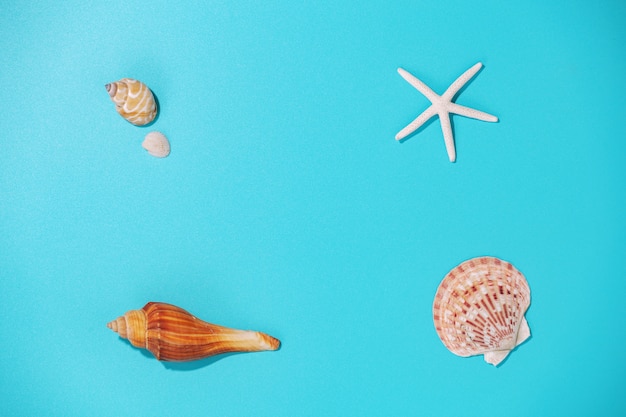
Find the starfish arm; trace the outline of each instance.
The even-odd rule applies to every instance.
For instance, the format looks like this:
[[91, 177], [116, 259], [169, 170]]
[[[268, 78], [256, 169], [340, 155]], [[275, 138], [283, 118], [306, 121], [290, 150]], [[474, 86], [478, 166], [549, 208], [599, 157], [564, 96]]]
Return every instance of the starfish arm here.
[[435, 100], [439, 99], [439, 97], [436, 93], [420, 80], [402, 68], [398, 68], [398, 72], [404, 79], [421, 93], [432, 102]]
[[496, 122], [499, 120], [496, 116], [471, 108], [459, 105], [455, 103], [448, 103], [447, 110], [451, 113], [457, 114], [462, 116], [488, 122]]
[[397, 140], [401, 140], [403, 139], [418, 129], [431, 118], [436, 114], [436, 112], [433, 106], [431, 106], [422, 113], [413, 121], [399, 132], [397, 134], [395, 138]]
[[476, 75], [478, 71], [482, 68], [483, 64], [479, 62], [466, 71], [454, 81], [441, 97], [450, 102], [460, 89]]
[[450, 117], [449, 113], [445, 112], [441, 112], [439, 115], [441, 127], [443, 132], [445, 145], [449, 158], [450, 162], [455, 162], [456, 156], [455, 146]]

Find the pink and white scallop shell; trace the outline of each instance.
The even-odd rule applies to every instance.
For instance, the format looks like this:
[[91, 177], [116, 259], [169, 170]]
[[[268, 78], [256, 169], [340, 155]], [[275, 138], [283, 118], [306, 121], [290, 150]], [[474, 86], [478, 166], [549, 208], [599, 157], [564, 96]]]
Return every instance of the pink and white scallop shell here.
[[433, 313], [435, 328], [444, 345], [454, 354], [464, 357], [483, 354], [485, 361], [496, 366], [506, 358], [512, 349], [526, 340], [530, 335], [530, 330], [524, 315], [530, 304], [530, 290], [526, 279], [512, 264], [494, 257], [478, 257], [461, 263], [446, 275], [438, 288], [433, 305]]

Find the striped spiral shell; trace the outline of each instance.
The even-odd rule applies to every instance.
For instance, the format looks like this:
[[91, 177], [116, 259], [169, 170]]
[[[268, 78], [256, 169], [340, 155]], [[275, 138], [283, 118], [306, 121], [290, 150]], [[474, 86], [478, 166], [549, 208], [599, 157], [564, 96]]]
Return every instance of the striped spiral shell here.
[[152, 122], [155, 118], [158, 112], [156, 101], [152, 92], [145, 84], [137, 80], [128, 78], [124, 78], [118, 81], [110, 83], [105, 86], [113, 102], [115, 103], [117, 112], [129, 122], [137, 126], [143, 126]]
[[479, 257], [463, 262], [447, 274], [438, 288], [433, 305], [433, 315], [436, 331], [446, 347], [455, 354], [464, 357], [483, 354], [485, 361], [495, 366], [505, 359], [512, 349], [530, 336], [530, 330], [524, 315], [530, 304], [530, 290], [526, 279], [512, 264], [493, 257]]
[[122, 316], [108, 323], [107, 327], [119, 334], [123, 338], [128, 339], [133, 346], [149, 350], [159, 361], [172, 361], [177, 362], [197, 360], [224, 353], [237, 352], [251, 352], [271, 350], [278, 350], [281, 341], [262, 332], [234, 329], [209, 323], [197, 318], [185, 310], [170, 304], [157, 302], [149, 302], [141, 309], [128, 311]]

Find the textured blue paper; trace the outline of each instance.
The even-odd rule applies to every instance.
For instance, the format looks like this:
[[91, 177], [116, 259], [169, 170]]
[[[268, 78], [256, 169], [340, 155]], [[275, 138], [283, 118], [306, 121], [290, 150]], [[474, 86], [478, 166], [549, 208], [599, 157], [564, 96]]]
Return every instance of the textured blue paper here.
[[[466, 1], [272, 2], [44, 1], [4, 1], [0, 21], [0, 414], [8, 416], [581, 416], [626, 414], [625, 192], [626, 110], [626, 8], [623, 2]], [[479, 357], [463, 359], [450, 353], [439, 340], [432, 323], [432, 302], [441, 278], [458, 263], [478, 255], [493, 255], [511, 262], [526, 275], [534, 297], [527, 316], [533, 336], [496, 369]], [[168, 301], [216, 324], [268, 332], [284, 342], [280, 351], [231, 355], [189, 364], [162, 364], [122, 340], [104, 326], [108, 321], [149, 301]], [[497, 125], [453, 116], [458, 162], [449, 163], [438, 120], [401, 144], [393, 136], [428, 106], [428, 101], [395, 72], [401, 65], [441, 94], [456, 77], [479, 60], [486, 66], [459, 96], [457, 103], [498, 115]], [[117, 115], [103, 85], [123, 77], [139, 78], [150, 86], [162, 104], [159, 120], [150, 128], [135, 128]], [[172, 154], [162, 161], [147, 155], [140, 143], [150, 130], [163, 131], [172, 143]]]

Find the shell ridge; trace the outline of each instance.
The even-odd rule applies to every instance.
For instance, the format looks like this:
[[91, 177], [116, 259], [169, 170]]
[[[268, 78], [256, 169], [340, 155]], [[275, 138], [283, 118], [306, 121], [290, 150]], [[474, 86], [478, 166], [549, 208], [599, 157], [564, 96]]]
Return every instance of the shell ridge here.
[[530, 303], [530, 290], [524, 276], [510, 263], [491, 257], [482, 257], [467, 260], [451, 270], [443, 279], [438, 288], [433, 305], [433, 319], [437, 333], [445, 346], [453, 353], [460, 356], [485, 355], [485, 361], [499, 363], [507, 356], [509, 351], [528, 337], [523, 335], [530, 334], [524, 315]]

